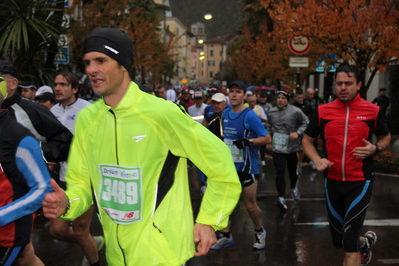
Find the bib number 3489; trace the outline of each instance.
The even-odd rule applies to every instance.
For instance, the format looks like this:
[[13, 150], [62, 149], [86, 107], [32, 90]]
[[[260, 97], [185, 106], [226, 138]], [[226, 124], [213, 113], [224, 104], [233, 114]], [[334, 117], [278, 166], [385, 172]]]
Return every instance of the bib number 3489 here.
[[101, 175], [100, 200], [100, 205], [107, 214], [115, 223], [122, 224], [130, 224], [136, 222], [141, 221], [142, 205], [142, 195], [141, 191], [142, 181], [141, 167], [126, 167], [114, 165], [100, 165], [99, 167]]
[[112, 201], [116, 203], [123, 204], [127, 203], [128, 204], [137, 204], [138, 200], [138, 187], [137, 183], [130, 182], [126, 183], [122, 181], [108, 179], [104, 179], [103, 182], [105, 189], [102, 196], [103, 200], [108, 201]]

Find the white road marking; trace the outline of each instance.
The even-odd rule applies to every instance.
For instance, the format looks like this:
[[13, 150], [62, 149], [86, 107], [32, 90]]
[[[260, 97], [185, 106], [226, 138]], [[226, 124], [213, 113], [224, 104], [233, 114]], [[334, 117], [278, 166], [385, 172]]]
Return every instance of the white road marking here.
[[[399, 226], [399, 219], [380, 219], [376, 220], [365, 220], [364, 222], [364, 226]], [[328, 224], [328, 222], [311, 222], [307, 223], [296, 223], [296, 225], [303, 225], [322, 226], [327, 226]]]
[[383, 263], [384, 264], [399, 264], [399, 259], [379, 259], [378, 261]]
[[[325, 201], [325, 198], [300, 198], [299, 202], [300, 201]], [[294, 201], [294, 199], [292, 198], [286, 198], [286, 201]]]

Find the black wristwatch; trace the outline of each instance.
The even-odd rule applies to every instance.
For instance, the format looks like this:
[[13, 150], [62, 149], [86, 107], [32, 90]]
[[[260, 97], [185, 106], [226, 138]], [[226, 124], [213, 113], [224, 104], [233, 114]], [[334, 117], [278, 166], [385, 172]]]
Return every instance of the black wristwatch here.
[[381, 145], [380, 147], [377, 143], [373, 144], [376, 146], [376, 150], [374, 154], [375, 156], [376, 154], [377, 156], [378, 152], [379, 154], [382, 149]]

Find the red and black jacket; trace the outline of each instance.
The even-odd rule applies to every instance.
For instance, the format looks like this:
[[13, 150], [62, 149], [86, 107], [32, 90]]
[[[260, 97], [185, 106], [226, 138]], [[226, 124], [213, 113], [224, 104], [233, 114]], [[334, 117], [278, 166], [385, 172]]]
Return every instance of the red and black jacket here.
[[385, 116], [380, 112], [379, 107], [363, 99], [362, 99], [358, 93], [352, 101], [345, 103], [338, 99], [326, 104], [318, 106], [305, 132], [309, 136], [315, 138], [320, 134], [324, 142], [324, 149], [326, 153], [326, 158], [333, 163], [332, 167], [327, 170], [327, 178], [342, 181], [359, 181], [367, 179], [373, 179], [373, 157], [370, 156], [364, 159], [357, 159], [353, 154], [353, 149], [365, 145], [362, 140], [365, 139], [372, 142], [372, 132], [377, 136], [383, 136], [389, 134], [389, 130], [385, 121]]

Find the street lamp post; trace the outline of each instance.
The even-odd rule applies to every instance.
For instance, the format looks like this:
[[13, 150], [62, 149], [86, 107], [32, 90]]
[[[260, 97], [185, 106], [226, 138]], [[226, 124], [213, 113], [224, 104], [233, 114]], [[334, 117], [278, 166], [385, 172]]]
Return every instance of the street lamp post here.
[[300, 69], [298, 66], [296, 74], [296, 91], [297, 91], [299, 90], [301, 86], [300, 81]]

